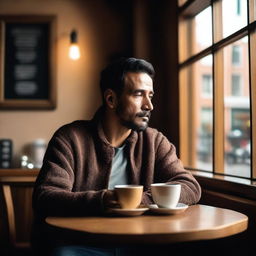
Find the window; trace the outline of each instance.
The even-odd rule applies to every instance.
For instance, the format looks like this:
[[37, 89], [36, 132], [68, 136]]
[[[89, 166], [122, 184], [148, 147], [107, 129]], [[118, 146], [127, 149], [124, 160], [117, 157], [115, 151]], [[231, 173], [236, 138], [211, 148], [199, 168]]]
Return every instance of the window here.
[[[218, 0], [214, 1], [204, 0], [195, 0], [186, 5], [186, 8], [180, 8], [179, 17], [179, 58], [180, 110], [180, 143], [180, 157], [187, 168], [242, 178], [256, 179], [256, 138], [256, 117], [256, 24], [255, 19], [256, 1], [236, 0]], [[203, 26], [207, 23], [207, 29]]]
[[238, 16], [241, 15], [241, 0], [237, 0], [237, 4], [236, 13]]
[[232, 64], [235, 65], [240, 65], [241, 63], [241, 53], [240, 49], [241, 49], [239, 45], [234, 45], [232, 48]]
[[241, 94], [241, 79], [240, 75], [234, 74], [232, 74], [231, 90], [231, 95], [234, 96], [240, 96]]
[[212, 97], [212, 75], [206, 74], [205, 73], [202, 77], [202, 92], [203, 96], [208, 97], [208, 96]]
[[225, 136], [225, 172], [228, 174], [246, 177], [250, 177], [250, 119], [250, 115], [249, 108], [239, 109], [235, 108], [231, 108], [229, 112], [229, 118], [230, 122], [225, 122], [225, 126], [227, 132]]
[[[193, 34], [194, 42], [185, 47], [186, 41], [182, 40], [182, 38], [180, 38], [179, 42], [180, 46], [179, 50], [179, 56], [181, 61], [185, 60], [186, 58], [203, 50], [211, 45], [212, 41], [212, 22], [211, 24], [212, 16], [212, 11], [211, 7], [208, 7], [190, 20], [189, 21], [185, 19], [185, 20], [181, 21], [179, 25], [183, 27], [184, 33], [188, 33], [192, 30], [193, 30]], [[191, 41], [190, 38], [189, 41]]]
[[[183, 147], [181, 143], [181, 155], [185, 153], [190, 165], [189, 167], [202, 169], [212, 171], [213, 152], [212, 148], [213, 136], [213, 98], [212, 75], [212, 56], [209, 55], [195, 62], [187, 69], [182, 70], [181, 77], [182, 81], [184, 78], [184, 83], [180, 83], [183, 88], [181, 88], [182, 93], [180, 115], [183, 116], [181, 127], [186, 130], [179, 132], [184, 135], [188, 130], [186, 142]], [[187, 109], [183, 109], [185, 105]]]
[[215, 20], [215, 25], [218, 22], [222, 21], [222, 27], [219, 28], [223, 31], [223, 38], [228, 36], [246, 26], [247, 24], [247, 17], [248, 19], [247, 12], [247, 0], [239, 0], [241, 1], [233, 0], [223, 0], [221, 1], [217, 1], [220, 2], [216, 4], [216, 11], [219, 6], [217, 5], [221, 5], [220, 9], [222, 9], [222, 17], [218, 17], [216, 18], [220, 20]]
[[200, 114], [201, 119], [200, 121], [199, 134], [197, 142], [197, 160], [196, 167], [200, 169], [210, 170], [211, 172], [212, 168], [212, 124], [213, 126], [212, 119], [212, 108], [210, 107], [202, 107], [199, 114]]

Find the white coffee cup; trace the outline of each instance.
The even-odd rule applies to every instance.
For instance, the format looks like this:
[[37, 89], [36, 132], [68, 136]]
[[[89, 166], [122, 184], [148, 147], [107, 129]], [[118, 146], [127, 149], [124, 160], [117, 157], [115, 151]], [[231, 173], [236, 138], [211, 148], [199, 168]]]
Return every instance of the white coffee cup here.
[[177, 205], [179, 201], [181, 190], [181, 185], [176, 183], [175, 184], [159, 183], [153, 183], [155, 184], [151, 184], [151, 193], [154, 201], [157, 205], [158, 207], [163, 208], [175, 208]]
[[119, 203], [121, 208], [124, 209], [133, 209], [137, 208], [140, 204], [142, 199], [143, 190], [143, 186], [141, 185], [117, 185], [114, 187], [117, 195], [118, 203]]

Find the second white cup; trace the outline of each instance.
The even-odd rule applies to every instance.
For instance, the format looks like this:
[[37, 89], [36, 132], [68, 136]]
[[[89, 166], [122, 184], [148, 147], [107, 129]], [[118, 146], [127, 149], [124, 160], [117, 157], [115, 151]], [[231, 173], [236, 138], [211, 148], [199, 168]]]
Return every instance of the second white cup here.
[[157, 183], [153, 183], [155, 184], [151, 184], [151, 189], [152, 197], [155, 203], [161, 208], [175, 208], [177, 205], [179, 201], [181, 190], [181, 185], [179, 184], [175, 184]]

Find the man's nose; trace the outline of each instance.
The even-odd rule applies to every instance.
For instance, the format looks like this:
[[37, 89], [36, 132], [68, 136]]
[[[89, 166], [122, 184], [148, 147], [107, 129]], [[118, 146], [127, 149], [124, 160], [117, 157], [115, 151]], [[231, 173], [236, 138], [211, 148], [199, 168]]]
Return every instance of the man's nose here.
[[146, 97], [144, 100], [142, 108], [144, 109], [142, 110], [146, 110], [151, 111], [153, 110], [153, 106], [152, 102], [150, 98]]

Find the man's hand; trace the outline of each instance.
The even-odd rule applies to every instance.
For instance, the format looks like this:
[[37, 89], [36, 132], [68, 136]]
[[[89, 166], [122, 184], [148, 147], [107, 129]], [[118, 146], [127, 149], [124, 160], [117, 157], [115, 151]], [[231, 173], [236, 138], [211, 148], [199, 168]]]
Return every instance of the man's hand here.
[[105, 209], [107, 210], [109, 208], [118, 208], [119, 206], [119, 205], [117, 201], [117, 196], [115, 191], [113, 190], [107, 190], [104, 195], [103, 200], [103, 204]]

